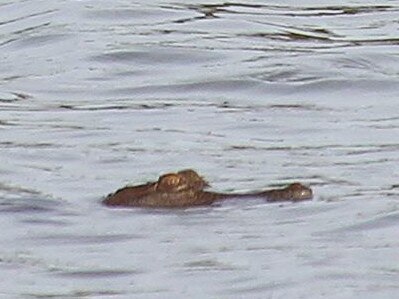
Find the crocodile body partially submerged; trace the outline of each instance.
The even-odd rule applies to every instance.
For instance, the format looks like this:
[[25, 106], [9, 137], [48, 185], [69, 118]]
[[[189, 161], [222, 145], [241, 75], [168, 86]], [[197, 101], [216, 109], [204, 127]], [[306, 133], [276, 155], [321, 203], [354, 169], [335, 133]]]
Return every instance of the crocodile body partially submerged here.
[[171, 208], [180, 208], [206, 205], [210, 205], [218, 201], [242, 198], [261, 198], [268, 202], [299, 201], [308, 200], [312, 198], [313, 194], [311, 189], [299, 183], [293, 183], [284, 188], [278, 189], [272, 189], [258, 192], [240, 193], [222, 193], [207, 191], [203, 190], [209, 186], [207, 182], [193, 170], [184, 170], [176, 173], [171, 173], [160, 176], [157, 182], [152, 182], [141, 185], [129, 187], [125, 187], [109, 195], [103, 200], [103, 204], [109, 206], [132, 207]]

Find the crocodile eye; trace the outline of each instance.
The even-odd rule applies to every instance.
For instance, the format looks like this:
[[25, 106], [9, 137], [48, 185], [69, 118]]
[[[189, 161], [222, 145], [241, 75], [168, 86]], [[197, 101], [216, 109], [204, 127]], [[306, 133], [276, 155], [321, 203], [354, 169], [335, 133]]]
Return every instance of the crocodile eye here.
[[172, 175], [164, 179], [167, 181], [165, 183], [170, 186], [173, 187], [171, 186], [176, 186], [178, 185], [180, 181], [180, 177], [179, 177], [175, 175]]
[[167, 174], [160, 177], [157, 184], [156, 190], [161, 191], [172, 191], [178, 187], [181, 183], [181, 178], [179, 175], [175, 174]]

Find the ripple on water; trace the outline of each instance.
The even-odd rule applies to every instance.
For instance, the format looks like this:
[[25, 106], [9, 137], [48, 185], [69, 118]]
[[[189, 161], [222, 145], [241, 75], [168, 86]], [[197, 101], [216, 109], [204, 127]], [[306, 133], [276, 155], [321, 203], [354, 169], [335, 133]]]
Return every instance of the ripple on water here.
[[399, 222], [399, 212], [393, 212], [389, 213], [384, 213], [384, 215], [380, 215], [368, 220], [341, 228], [334, 231], [335, 232], [339, 232], [346, 233], [344, 232], [353, 233], [357, 233], [364, 232], [372, 230], [380, 230], [388, 228], [396, 228]]
[[53, 272], [52, 274], [63, 277], [77, 279], [102, 279], [117, 278], [121, 276], [128, 276], [140, 274], [143, 272], [131, 270], [130, 271], [126, 270], [104, 269], [105, 270], [97, 269], [95, 270], [62, 270]]
[[100, 8], [93, 8], [87, 7], [84, 16], [96, 22], [102, 21], [108, 24], [117, 23], [121, 23], [122, 20], [125, 25], [141, 25], [147, 27], [152, 23], [158, 24], [165, 23], [174, 19], [181, 17], [182, 11], [176, 11], [175, 9], [159, 8], [161, 7], [144, 8], [140, 5], [134, 4], [135, 8], [125, 8], [121, 9], [115, 8], [104, 9]]
[[240, 267], [217, 261], [218, 260], [208, 259], [198, 259], [200, 260], [189, 261], [184, 263], [183, 267], [184, 267], [185, 271], [190, 272], [199, 272], [203, 271], [209, 273], [207, 272], [217, 271], [215, 272], [224, 271], [232, 271], [243, 270]]
[[189, 51], [177, 49], [166, 49], [164, 50], [147, 48], [145, 51], [116, 51], [95, 56], [91, 60], [104, 63], [120, 63], [124, 64], [128, 62], [134, 63], [138, 65], [144, 65], [148, 67], [154, 63], [159, 67], [162, 65], [181, 63], [185, 65], [190, 64], [202, 63], [208, 61], [214, 61], [218, 59], [217, 55], [212, 55], [205, 51], [193, 50]]
[[46, 199], [44, 195], [40, 192], [35, 190], [16, 186], [11, 186], [6, 184], [0, 183], [0, 213], [19, 213], [23, 214], [40, 213], [44, 213], [51, 212], [57, 209], [61, 205], [55, 201], [50, 199]]
[[41, 236], [27, 237], [32, 241], [42, 245], [46, 244], [52, 246], [58, 244], [58, 245], [65, 244], [76, 245], [80, 245], [84, 246], [88, 244], [102, 244], [122, 242], [134, 239], [142, 239], [146, 237], [139, 234], [110, 234], [94, 235], [90, 235], [64, 234], [57, 234], [47, 233]]
[[[9, 93], [0, 93], [0, 105], [3, 104], [21, 101], [26, 100], [28, 100], [32, 98], [32, 96], [24, 93], [15, 92], [11, 92]], [[0, 107], [2, 107], [1, 105]]]

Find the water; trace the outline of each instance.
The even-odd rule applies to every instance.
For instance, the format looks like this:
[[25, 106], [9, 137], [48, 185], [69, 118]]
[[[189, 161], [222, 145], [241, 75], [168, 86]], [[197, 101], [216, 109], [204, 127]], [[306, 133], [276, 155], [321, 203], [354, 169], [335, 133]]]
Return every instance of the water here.
[[[398, 1], [333, 1], [327, 5], [321, 1], [254, 1], [221, 3], [208, 1], [39, 1], [7, 0], [0, 3], [0, 219], [2, 230], [0, 241], [0, 298], [397, 298], [399, 294], [399, 245], [397, 234], [399, 219], [399, 137], [399, 109]], [[152, 211], [140, 209], [107, 209], [98, 203], [105, 195], [128, 183], [139, 183], [155, 179], [159, 174], [189, 167], [195, 169], [210, 181], [214, 190], [225, 191], [253, 190], [299, 181], [311, 185], [315, 194], [314, 201], [297, 204], [265, 204], [261, 202], [238, 202], [211, 207], [172, 211]]]

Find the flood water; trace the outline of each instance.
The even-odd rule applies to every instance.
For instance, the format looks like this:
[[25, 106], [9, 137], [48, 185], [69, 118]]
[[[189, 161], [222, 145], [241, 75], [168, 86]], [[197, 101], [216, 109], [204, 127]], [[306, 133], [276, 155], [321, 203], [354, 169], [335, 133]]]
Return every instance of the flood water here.
[[[3, 0], [0, 4], [0, 221], [0, 298], [354, 298], [398, 298], [399, 294], [399, 46], [399, 0], [337, 1], [305, 0], [225, 2], [209, 1], [143, 1]], [[284, 185], [297, 180], [312, 187], [315, 197], [310, 202], [278, 204], [239, 201], [210, 207], [180, 210], [108, 209], [99, 203], [105, 195], [123, 186], [156, 179], [159, 174], [191, 167], [206, 177], [216, 191], [246, 191]]]

